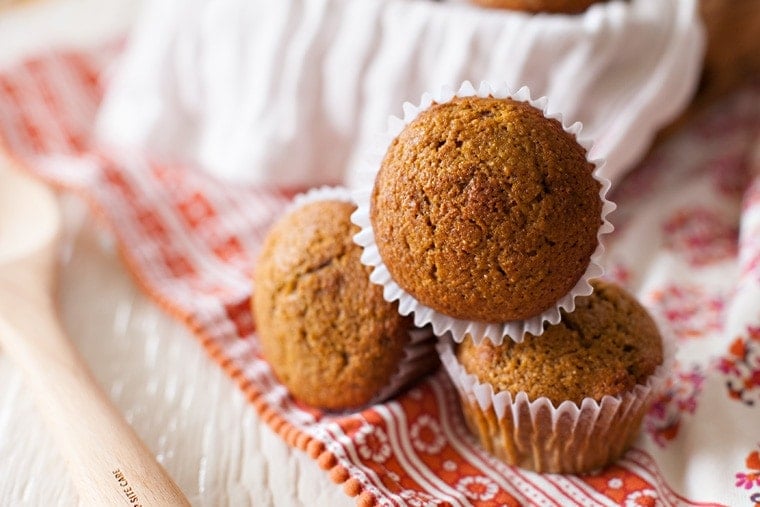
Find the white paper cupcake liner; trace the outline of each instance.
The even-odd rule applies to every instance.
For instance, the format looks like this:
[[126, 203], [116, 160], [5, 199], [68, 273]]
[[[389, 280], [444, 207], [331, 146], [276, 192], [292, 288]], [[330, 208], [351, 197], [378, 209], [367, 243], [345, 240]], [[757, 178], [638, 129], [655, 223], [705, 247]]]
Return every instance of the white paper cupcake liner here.
[[[388, 382], [365, 406], [371, 405], [387, 400], [432, 368], [438, 362], [436, 350], [436, 337], [432, 334], [432, 329], [428, 327], [413, 328], [409, 331], [410, 340], [404, 348], [402, 358], [398, 365], [397, 371], [392, 375]], [[310, 203], [326, 201], [337, 201], [355, 204], [350, 190], [344, 187], [334, 186], [321, 186], [296, 195], [286, 209], [286, 213]], [[351, 411], [359, 410], [364, 407], [351, 408]]]
[[[589, 398], [583, 399], [580, 405], [570, 401], [565, 401], [556, 406], [546, 396], [530, 401], [526, 392], [519, 392], [514, 396], [508, 391], [497, 392], [491, 384], [480, 382], [474, 374], [469, 374], [456, 358], [452, 339], [448, 335], [439, 339], [437, 348], [441, 362], [459, 394], [463, 405], [469, 403], [477, 406], [480, 413], [476, 415], [485, 419], [492, 415], [490, 431], [484, 432], [471, 428], [486, 448], [502, 458], [508, 456], [509, 462], [541, 471], [568, 471], [553, 469], [552, 460], [563, 468], [584, 467], [591, 452], [598, 456], [601, 451], [616, 455], [624, 450], [626, 442], [623, 436], [633, 437], [639, 433], [641, 420], [632, 417], [652, 402], [664, 386], [674, 361], [675, 341], [663, 335], [663, 361], [645, 383], [636, 386], [629, 392], [616, 396], [605, 396], [599, 401]], [[498, 424], [507, 420], [511, 426], [510, 436], [514, 437], [514, 443], [498, 431]], [[526, 446], [524, 442], [531, 442], [532, 447]], [[463, 407], [466, 417], [468, 408]], [[521, 453], [524, 459], [517, 458]]]
[[575, 297], [591, 295], [592, 289], [589, 280], [603, 275], [603, 269], [600, 260], [604, 252], [602, 236], [613, 231], [613, 226], [607, 219], [608, 214], [615, 209], [615, 205], [606, 198], [611, 182], [600, 175], [600, 170], [604, 164], [604, 160], [588, 158], [595, 167], [592, 175], [602, 185], [599, 194], [602, 201], [601, 224], [597, 233], [598, 246], [591, 257], [587, 269], [571, 290], [543, 312], [528, 319], [496, 323], [463, 320], [446, 315], [422, 304], [395, 282], [379, 254], [370, 218], [370, 202], [374, 181], [388, 146], [420, 113], [435, 103], [440, 104], [449, 102], [456, 97], [479, 97], [510, 98], [517, 101], [527, 102], [543, 112], [545, 117], [558, 120], [565, 131], [573, 135], [579, 144], [585, 148], [588, 157], [592, 150], [592, 141], [581, 136], [582, 125], [579, 121], [567, 126], [561, 113], [551, 110], [547, 97], [533, 99], [529, 89], [525, 86], [513, 93], [506, 84], [495, 85], [484, 81], [476, 90], [470, 82], [465, 81], [456, 92], [444, 86], [435, 94], [423, 93], [420, 103], [416, 106], [408, 102], [403, 105], [404, 118], [390, 117], [388, 130], [378, 143], [378, 148], [367, 163], [359, 181], [367, 182], [364, 186], [354, 189], [353, 194], [357, 209], [350, 219], [362, 229], [353, 240], [363, 248], [361, 261], [373, 269], [369, 280], [384, 287], [383, 293], [386, 300], [399, 302], [399, 310], [404, 316], [413, 313], [416, 326], [432, 325], [434, 334], [440, 336], [449, 332], [456, 342], [461, 342], [468, 333], [477, 344], [486, 337], [498, 345], [507, 336], [516, 342], [521, 342], [527, 333], [537, 336], [544, 332], [544, 323], [557, 324], [561, 318], [561, 310], [571, 312], [575, 309]]
[[351, 191], [345, 187], [335, 186], [328, 186], [323, 186], [312, 188], [293, 197], [292, 202], [284, 209], [286, 214], [309, 203], [325, 201], [337, 201], [355, 204]]
[[397, 370], [390, 379], [388, 384], [376, 394], [367, 406], [382, 402], [391, 398], [424, 374], [431, 371], [438, 362], [436, 355], [436, 349], [437, 340], [431, 329], [427, 327], [410, 330], [410, 341], [404, 348], [403, 357], [398, 366]]

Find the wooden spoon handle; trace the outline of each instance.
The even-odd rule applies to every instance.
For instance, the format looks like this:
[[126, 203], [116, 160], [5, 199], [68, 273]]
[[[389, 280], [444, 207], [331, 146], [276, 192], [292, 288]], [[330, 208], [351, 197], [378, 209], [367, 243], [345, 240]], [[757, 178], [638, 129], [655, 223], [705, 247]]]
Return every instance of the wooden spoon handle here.
[[[170, 505], [190, 505], [180, 490], [99, 386], [53, 316], [40, 315], [39, 308], [34, 323], [25, 318], [21, 326], [18, 319], [0, 318], [0, 342], [21, 368], [41, 411], [56, 439], [62, 454], [68, 465], [82, 505], [128, 505], [137, 506]], [[62, 503], [74, 503], [69, 500], [62, 499]]]

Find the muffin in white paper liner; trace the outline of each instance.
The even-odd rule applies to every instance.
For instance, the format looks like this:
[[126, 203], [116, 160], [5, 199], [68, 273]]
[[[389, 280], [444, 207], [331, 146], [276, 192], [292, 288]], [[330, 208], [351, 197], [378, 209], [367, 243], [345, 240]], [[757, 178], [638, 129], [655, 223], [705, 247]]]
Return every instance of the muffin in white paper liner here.
[[[378, 141], [378, 149], [372, 154], [364, 167], [360, 181], [365, 182], [364, 186], [354, 189], [353, 194], [357, 207], [351, 218], [362, 230], [354, 236], [354, 241], [364, 249], [360, 261], [373, 268], [369, 280], [382, 286], [385, 300], [399, 302], [399, 310], [403, 316], [413, 313], [416, 326], [432, 325], [434, 334], [439, 336], [449, 333], [456, 342], [461, 342], [467, 334], [477, 343], [487, 338], [498, 346], [506, 336], [517, 342], [521, 342], [526, 334], [537, 336], [543, 333], [545, 323], [556, 324], [561, 320], [560, 310], [573, 312], [576, 297], [590, 295], [592, 290], [589, 280], [603, 275], [603, 269], [600, 260], [605, 248], [601, 240], [603, 235], [612, 232], [613, 227], [606, 217], [616, 206], [606, 198], [611, 182], [599, 174], [604, 161], [588, 157], [592, 147], [591, 141], [581, 136], [582, 125], [578, 122], [566, 126], [561, 114], [551, 110], [547, 97], [533, 99], [529, 89], [525, 86], [513, 93], [506, 84], [496, 85], [483, 81], [477, 89], [469, 82], [465, 81], [456, 92], [448, 87], [442, 87], [436, 94], [424, 93], [418, 106], [408, 103], [403, 104], [404, 118], [390, 117], [387, 133]], [[489, 97], [526, 102], [541, 111], [546, 118], [558, 120], [565, 131], [573, 136], [585, 150], [588, 161], [594, 165], [593, 178], [600, 183], [599, 197], [602, 203], [600, 225], [597, 232], [597, 247], [591, 256], [586, 270], [571, 290], [548, 308], [528, 319], [494, 323], [460, 319], [442, 313], [420, 302], [405, 290], [393, 279], [378, 250], [370, 217], [370, 204], [374, 181], [387, 149], [395, 138], [423, 111], [435, 104], [444, 104], [458, 97]]]
[[[402, 357], [395, 372], [390, 377], [387, 384], [383, 387], [364, 405], [344, 410], [332, 410], [336, 412], [355, 411], [390, 398], [438, 364], [438, 358], [435, 350], [436, 339], [430, 326], [410, 329], [409, 334], [410, 340], [404, 347]], [[346, 187], [332, 186], [322, 186], [313, 188], [295, 196], [285, 212], [286, 214], [310, 203], [326, 201], [336, 201], [354, 204], [350, 191]], [[369, 369], [373, 365], [367, 365]]]
[[455, 356], [454, 343], [448, 335], [440, 338], [437, 347], [442, 364], [458, 392], [466, 424], [485, 449], [509, 464], [539, 472], [554, 473], [585, 473], [598, 469], [614, 461], [624, 453], [640, 432], [641, 422], [649, 407], [663, 387], [674, 362], [675, 346], [671, 338], [662, 335], [663, 360], [646, 382], [621, 395], [615, 396], [606, 395], [599, 402], [591, 398], [584, 398], [580, 405], [568, 400], [556, 406], [545, 396], [532, 401], [523, 390], [514, 396], [508, 391], [496, 391], [490, 383], [481, 383], [476, 375], [468, 373]]

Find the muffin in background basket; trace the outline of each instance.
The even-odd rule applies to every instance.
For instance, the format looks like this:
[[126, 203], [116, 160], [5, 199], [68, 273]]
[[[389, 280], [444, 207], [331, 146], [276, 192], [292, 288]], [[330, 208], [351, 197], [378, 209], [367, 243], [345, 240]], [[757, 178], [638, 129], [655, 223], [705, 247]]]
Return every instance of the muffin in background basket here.
[[471, 0], [471, 2], [484, 7], [506, 9], [524, 11], [534, 13], [544, 12], [551, 13], [559, 13], [576, 14], [584, 11], [593, 4], [608, 1], [606, 0]]
[[384, 399], [437, 364], [432, 335], [429, 331], [414, 328], [412, 319], [398, 314], [397, 305], [384, 301], [381, 287], [369, 282], [369, 269], [359, 262], [360, 248], [353, 243], [351, 237], [357, 230], [348, 218], [355, 207], [352, 203], [336, 199], [328, 191], [327, 199], [316, 195], [285, 215], [269, 232], [256, 266], [254, 277], [253, 311], [263, 355], [278, 378], [297, 400], [318, 408], [337, 410], [356, 408]]
[[560, 473], [584, 473], [603, 467], [620, 457], [635, 438], [664, 374], [664, 352], [662, 339], [653, 320], [634, 298], [618, 286], [595, 279], [593, 295], [577, 299], [576, 311], [569, 313], [563, 312], [561, 322], [548, 328], [540, 337], [527, 337], [521, 344], [507, 341], [498, 346], [486, 340], [477, 346], [469, 339], [458, 345], [442, 342], [439, 346], [443, 363], [459, 391], [466, 423], [484, 448], [510, 464], [539, 472]]

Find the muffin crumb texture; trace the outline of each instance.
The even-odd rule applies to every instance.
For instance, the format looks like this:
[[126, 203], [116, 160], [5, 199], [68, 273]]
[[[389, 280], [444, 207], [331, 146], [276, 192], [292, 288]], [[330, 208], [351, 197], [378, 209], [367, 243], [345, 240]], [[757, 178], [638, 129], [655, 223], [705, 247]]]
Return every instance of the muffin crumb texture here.
[[359, 262], [361, 249], [351, 241], [358, 229], [348, 219], [355, 206], [341, 201], [321, 201], [305, 205], [291, 212], [272, 227], [265, 241], [254, 275], [254, 313], [263, 354], [279, 379], [296, 399], [316, 407], [338, 410], [362, 406], [370, 401], [389, 381], [396, 372], [409, 339], [412, 319], [398, 315], [397, 305], [385, 302], [380, 287], [369, 282], [369, 269]]
[[647, 379], [663, 361], [662, 341], [656, 326], [644, 308], [631, 296], [618, 286], [601, 281], [593, 281], [594, 293], [590, 296], [577, 299], [576, 311], [563, 314], [561, 323], [548, 327], [540, 337], [529, 336], [521, 343], [506, 341], [499, 347], [486, 340], [477, 346], [468, 338], [457, 349], [457, 356], [467, 372], [476, 375], [481, 382], [491, 383], [496, 391], [526, 392], [531, 401], [543, 396], [550, 399], [555, 407], [565, 400], [570, 400], [579, 405], [586, 396], [599, 402], [606, 395], [616, 396], [630, 391], [637, 385], [645, 383]]
[[405, 127], [388, 149], [376, 179], [370, 205], [370, 216], [379, 252], [394, 281], [423, 304], [454, 318], [486, 322], [505, 322], [533, 317], [550, 307], [571, 290], [584, 273], [597, 246], [602, 207], [599, 182], [592, 176], [594, 165], [587, 160], [585, 149], [554, 120], [529, 104], [508, 99], [466, 97], [431, 106]]

